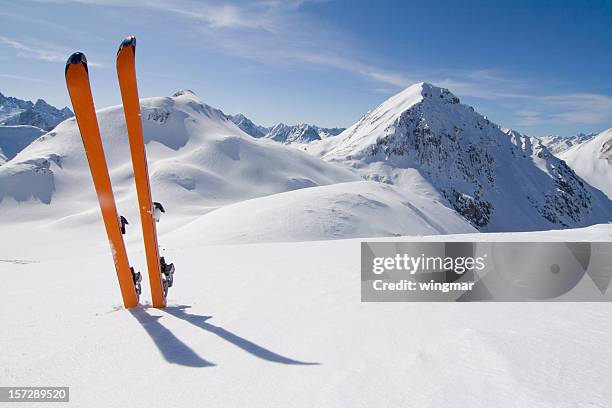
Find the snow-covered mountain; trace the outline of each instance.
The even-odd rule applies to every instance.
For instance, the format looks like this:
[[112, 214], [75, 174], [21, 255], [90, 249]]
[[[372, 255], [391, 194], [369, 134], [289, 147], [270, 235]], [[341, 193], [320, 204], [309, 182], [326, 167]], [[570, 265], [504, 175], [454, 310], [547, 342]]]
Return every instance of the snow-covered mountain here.
[[228, 115], [228, 118], [234, 123], [243, 131], [252, 137], [259, 138], [264, 137], [268, 133], [270, 129], [262, 126], [257, 125], [248, 118], [239, 112], [238, 114], [234, 115]]
[[301, 124], [293, 126], [290, 126], [280, 123], [273, 127], [265, 137], [272, 140], [286, 144], [297, 143], [308, 143], [314, 140], [322, 140], [317, 130], [314, 126], [306, 124]]
[[43, 130], [34, 126], [20, 125], [22, 126], [0, 126], [0, 165], [11, 159], [32, 142], [46, 132]]
[[274, 126], [269, 128], [262, 126], [256, 124], [244, 115], [240, 113], [236, 115], [228, 115], [228, 118], [246, 133], [256, 138], [267, 138], [285, 144], [299, 144], [308, 143], [312, 141], [326, 139], [326, 138], [339, 135], [345, 128], [326, 128], [304, 123], [293, 125], [287, 125], [281, 122]]
[[581, 133], [570, 137], [565, 137], [554, 135], [550, 135], [538, 137], [536, 138], [549, 149], [553, 154], [557, 155], [562, 152], [563, 152], [572, 147], [581, 144], [590, 140], [598, 134], [596, 133], [585, 134]]
[[612, 199], [612, 127], [600, 133], [557, 154], [559, 158], [563, 160], [582, 178], [592, 185], [605, 193]]
[[306, 150], [329, 161], [346, 164], [359, 171], [365, 178], [394, 184], [408, 192], [417, 183], [429, 184], [444, 196], [449, 205], [482, 231], [507, 231], [549, 229], [576, 227], [609, 222], [612, 218], [612, 202], [603, 194], [589, 185], [561, 160], [557, 158], [541, 143], [534, 144], [531, 138], [516, 132], [503, 132], [500, 127], [476, 112], [472, 107], [461, 104], [458, 98], [449, 91], [426, 83], [418, 83], [404, 90], [367, 113], [355, 124], [336, 137], [308, 144]]
[[276, 141], [280, 142], [284, 142], [287, 138], [292, 129], [292, 127], [285, 124], [281, 122], [271, 128], [269, 132], [264, 136], [267, 138]]
[[[350, 171], [269, 141], [259, 141], [247, 136], [220, 111], [204, 103], [190, 91], [179, 91], [172, 97], [149, 98], [142, 101], [142, 115], [145, 138], [148, 145], [151, 177], [156, 195], [160, 200], [179, 203], [183, 206], [215, 206], [264, 195], [306, 187], [360, 179]], [[64, 122], [29, 146], [2, 167], [0, 171], [0, 199], [9, 197], [18, 201], [23, 201], [33, 197], [47, 203], [66, 198], [74, 199], [84, 194], [91, 199], [91, 178], [76, 121], [72, 118]], [[98, 110], [98, 118], [112, 177], [117, 179], [116, 189], [120, 198], [124, 197], [123, 190], [132, 190], [132, 171], [122, 107], [116, 106]]]
[[23, 100], [13, 97], [8, 97], [0, 93], [0, 125], [26, 125], [35, 126], [44, 130], [50, 130], [66, 119], [73, 116], [73, 113], [67, 106], [62, 109], [58, 109], [39, 98], [35, 103], [30, 101]]
[[[227, 215], [222, 236], [238, 236], [243, 230], [274, 231], [276, 235], [254, 234], [250, 235], [265, 240], [292, 239], [324, 239], [381, 234], [405, 234], [474, 232], [473, 228], [455, 212], [440, 204], [441, 198], [433, 192], [418, 197], [405, 194], [392, 187], [376, 183], [356, 189], [353, 182], [361, 182], [361, 177], [351, 170], [264, 138], [256, 139], [245, 134], [222, 112], [204, 103], [190, 91], [181, 91], [170, 97], [147, 98], [140, 101], [154, 199], [163, 203], [168, 215], [163, 225], [169, 229], [193, 222], [208, 225]], [[76, 121], [69, 119], [27, 147], [0, 168], [0, 223], [46, 218], [55, 227], [75, 228], [80, 225], [100, 222], [98, 205]], [[98, 118], [119, 211], [131, 221], [138, 219], [132, 168], [122, 107], [116, 106], [98, 110]], [[250, 204], [220, 212], [219, 208], [248, 199]], [[200, 231], [202, 236], [218, 234], [219, 229]], [[317, 229], [315, 220], [320, 214], [324, 228]], [[393, 218], [398, 215], [401, 208], [405, 211], [392, 228]], [[293, 217], [298, 208], [304, 209], [303, 217]], [[308, 187], [309, 193], [293, 191]], [[378, 228], [365, 228], [366, 224], [379, 225]], [[270, 196], [266, 200], [251, 200], [263, 196]], [[321, 188], [331, 184], [337, 185], [332, 189]], [[307, 221], [314, 226], [301, 224]]]
[[330, 137], [339, 135], [344, 129], [342, 128], [323, 128], [313, 125], [306, 124], [304, 123], [296, 125], [286, 125], [283, 123], [279, 123], [271, 129], [264, 137], [284, 144], [306, 144], [318, 140], [322, 140]]

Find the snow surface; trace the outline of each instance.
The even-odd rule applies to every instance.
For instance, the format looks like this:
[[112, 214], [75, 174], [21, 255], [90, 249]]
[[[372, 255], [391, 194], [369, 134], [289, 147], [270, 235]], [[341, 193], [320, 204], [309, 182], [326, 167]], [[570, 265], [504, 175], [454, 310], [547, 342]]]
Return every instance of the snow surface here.
[[602, 191], [612, 199], [612, 128], [600, 133], [559, 153], [558, 157], [565, 161], [577, 174], [589, 183]]
[[244, 201], [215, 210], [178, 229], [165, 238], [169, 241], [177, 240], [201, 244], [223, 244], [302, 241], [362, 237], [445, 234], [452, 232], [477, 232], [470, 224], [440, 202], [441, 197], [434, 199], [419, 193], [407, 194], [391, 185], [369, 181], [361, 181], [308, 188]]
[[[11, 240], [0, 245], [0, 275], [3, 281], [4, 302], [0, 312], [3, 329], [0, 333], [0, 381], [3, 385], [70, 385], [71, 405], [93, 407], [141, 406], [150, 408], [174, 406], [253, 407], [452, 407], [456, 408], [525, 407], [608, 407], [612, 403], [610, 335], [612, 331], [612, 303], [360, 303], [360, 240], [240, 245], [204, 246], [188, 241], [164, 239], [167, 256], [177, 265], [175, 285], [170, 291], [169, 306], [162, 311], [144, 307], [123, 311], [112, 263], [106, 244], [88, 256], [88, 233], [77, 233], [84, 240], [73, 242], [75, 231], [61, 230], [48, 241], [31, 234], [27, 253]], [[541, 233], [494, 234], [492, 239], [553, 240], [612, 239], [612, 225], [603, 225], [582, 230]], [[144, 265], [140, 244], [128, 246], [133, 264]], [[442, 237], [459, 240], [489, 240], [490, 234], [468, 234]], [[142, 299], [150, 299], [146, 283]]]

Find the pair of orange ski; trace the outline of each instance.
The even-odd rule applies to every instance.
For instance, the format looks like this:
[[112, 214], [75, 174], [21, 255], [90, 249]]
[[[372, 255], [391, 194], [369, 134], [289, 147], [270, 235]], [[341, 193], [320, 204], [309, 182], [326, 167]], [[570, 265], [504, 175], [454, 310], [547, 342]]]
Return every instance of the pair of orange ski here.
[[[107, 235], [109, 240], [123, 300], [124, 306], [128, 308], [138, 305], [140, 292], [140, 273], [136, 273], [130, 266], [121, 230], [122, 226], [117, 210], [106, 161], [90, 87], [88, 67], [85, 54], [77, 52], [70, 56], [66, 64], [65, 72], [66, 82], [89, 164]], [[166, 298], [168, 287], [172, 285], [173, 264], [171, 274], [166, 269], [167, 265], [159, 253], [154, 215], [154, 205], [152, 200], [142, 126], [135, 68], [135, 37], [127, 37], [121, 44], [117, 53], [116, 64], [126, 123], [138, 200], [153, 307], [162, 308], [166, 306]]]

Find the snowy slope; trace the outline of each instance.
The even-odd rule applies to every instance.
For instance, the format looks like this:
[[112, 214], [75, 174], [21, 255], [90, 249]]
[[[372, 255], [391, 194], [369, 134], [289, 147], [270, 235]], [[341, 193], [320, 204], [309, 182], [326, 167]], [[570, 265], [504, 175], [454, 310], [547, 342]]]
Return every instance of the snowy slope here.
[[604, 192], [612, 199], [612, 128], [602, 132], [582, 143], [580, 143], [566, 150], [559, 153], [558, 157], [565, 161], [576, 173], [590, 184]]
[[[359, 180], [358, 176], [347, 170], [271, 141], [254, 139], [246, 135], [220, 111], [205, 104], [190, 92], [181, 92], [172, 97], [149, 98], [142, 101], [142, 112], [144, 132], [147, 145], [154, 199], [163, 203], [170, 214], [192, 216], [200, 215], [216, 207], [242, 200], [312, 186]], [[50, 217], [54, 218], [72, 216], [72, 222], [98, 222], [97, 203], [81, 139], [74, 119], [70, 119], [36, 141], [0, 168], [0, 204], [3, 208], [0, 217], [13, 218]], [[137, 210], [131, 162], [122, 108], [112, 107], [98, 111], [100, 126], [115, 192], [120, 211], [134, 219]], [[50, 205], [35, 205], [41, 202]], [[32, 211], [23, 211], [26, 206]]]
[[422, 235], [477, 232], [474, 228], [455, 212], [440, 203], [441, 198], [419, 191], [405, 193], [390, 185], [368, 181], [359, 181], [297, 190], [241, 202], [218, 209], [199, 218], [165, 237], [168, 242], [183, 241], [195, 244], [225, 244], [271, 242], [284, 242], [379, 236]]
[[612, 202], [604, 194], [588, 185], [563, 162], [550, 153], [542, 144], [533, 144], [531, 138], [514, 132], [505, 133], [498, 126], [459, 101], [450, 91], [425, 83], [420, 83], [407, 88], [364, 115], [361, 119], [338, 136], [306, 145], [305, 150], [326, 160], [351, 166], [366, 178], [394, 184], [407, 192], [411, 189], [415, 171], [446, 198], [448, 204], [482, 231], [542, 230], [583, 226], [607, 222], [612, 219]]
[[[6, 352], [0, 353], [0, 383], [10, 385], [70, 385], [71, 405], [93, 407], [141, 406], [150, 408], [185, 407], [424, 407], [483, 408], [546, 407], [565, 408], [610, 406], [612, 391], [607, 380], [612, 375], [610, 337], [612, 330], [612, 303], [360, 303], [360, 240], [247, 245], [202, 246], [183, 241], [172, 242], [168, 248], [178, 269], [167, 309], [138, 308], [130, 312], [121, 309], [119, 292], [107, 245], [98, 255], [82, 256], [85, 245], [77, 242], [67, 254], [64, 247], [64, 232], [45, 243], [33, 236], [26, 258], [18, 258], [10, 241], [0, 247], [0, 275], [3, 281], [0, 343]], [[580, 240], [589, 237], [590, 230], [529, 234], [504, 234], [502, 239]], [[489, 239], [487, 233], [443, 237], [456, 240]], [[612, 240], [610, 225], [594, 234]], [[149, 299], [148, 285], [144, 285], [143, 298]], [[52, 260], [42, 255], [47, 251], [54, 254]]]
[[[185, 233], [196, 231], [192, 239], [199, 242], [259, 242], [334, 239], [351, 237], [470, 232], [476, 231], [456, 213], [439, 203], [445, 199], [433, 190], [419, 189], [416, 182], [412, 192], [404, 193], [381, 183], [365, 182], [354, 172], [270, 140], [250, 138], [220, 111], [204, 104], [192, 92], [184, 91], [171, 98], [154, 98], [142, 100], [142, 116], [154, 199], [163, 203], [168, 215], [161, 233], [191, 222]], [[76, 122], [72, 118], [38, 140], [0, 168], [0, 224], [37, 220], [44, 221], [48, 230], [80, 228], [84, 224], [100, 225], [99, 211]], [[138, 217], [131, 162], [122, 111], [118, 106], [99, 110], [98, 115], [119, 211], [131, 222], [127, 239], [137, 239]]]
[[33, 141], [45, 133], [45, 131], [35, 126], [30, 126], [22, 125], [20, 126], [0, 126], [0, 165], [11, 159]]
[[[423, 95], [429, 89], [433, 89], [433, 86], [423, 83], [419, 83], [407, 88], [401, 92], [393, 96], [385, 101], [375, 109], [366, 113], [359, 121], [340, 134], [338, 138], [331, 139], [319, 144], [314, 144], [310, 151], [319, 153], [325, 157], [341, 157], [356, 152], [363, 152], [377, 143], [378, 138], [386, 132], [389, 127], [394, 125], [403, 113], [413, 106], [423, 101]], [[333, 150], [333, 154], [327, 154], [329, 150]], [[436, 92], [441, 93], [442, 89]]]

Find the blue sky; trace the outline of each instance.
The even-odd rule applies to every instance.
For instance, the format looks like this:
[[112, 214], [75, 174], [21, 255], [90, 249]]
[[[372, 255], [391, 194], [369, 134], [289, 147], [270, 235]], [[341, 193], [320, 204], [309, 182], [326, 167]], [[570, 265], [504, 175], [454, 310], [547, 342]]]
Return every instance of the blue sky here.
[[69, 103], [63, 76], [63, 65], [71, 51], [84, 51], [90, 60], [93, 92], [98, 108], [120, 102], [113, 57], [122, 38], [130, 34], [137, 35], [139, 86], [141, 97], [169, 95], [182, 88], [193, 89], [203, 100], [227, 113], [242, 112], [261, 125], [305, 122], [328, 126], [349, 126], [364, 113], [404, 87], [424, 80], [447, 88], [495, 122], [534, 135], [553, 133], [564, 135], [601, 130], [612, 126], [612, 1], [434, 1], [258, 0], [242, 1], [192, 0], [108, 0], [0, 1], [0, 92], [26, 99], [42, 98], [61, 107]]

